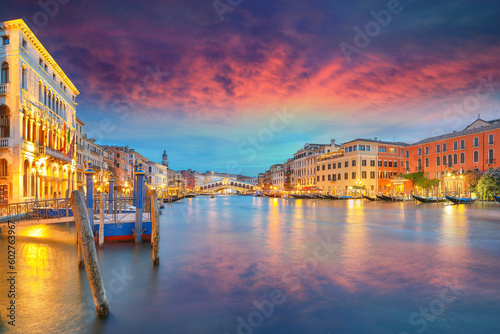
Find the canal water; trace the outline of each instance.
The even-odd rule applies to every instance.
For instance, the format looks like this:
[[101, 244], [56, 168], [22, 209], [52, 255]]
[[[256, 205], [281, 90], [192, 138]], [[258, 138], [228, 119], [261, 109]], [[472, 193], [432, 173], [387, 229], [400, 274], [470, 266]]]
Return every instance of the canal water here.
[[222, 196], [188, 199], [167, 205], [161, 218], [161, 265], [157, 269], [152, 266], [150, 244], [107, 244], [98, 254], [112, 313], [107, 320], [96, 319], [85, 269], [78, 269], [74, 224], [22, 227], [16, 228], [16, 327], [8, 325], [7, 236], [5, 228], [0, 235], [0, 254], [1, 272], [0, 293], [1, 333], [238, 333], [396, 333], [500, 333], [500, 207], [496, 205], [450, 205], [366, 202], [361, 200], [338, 201], [279, 199]]

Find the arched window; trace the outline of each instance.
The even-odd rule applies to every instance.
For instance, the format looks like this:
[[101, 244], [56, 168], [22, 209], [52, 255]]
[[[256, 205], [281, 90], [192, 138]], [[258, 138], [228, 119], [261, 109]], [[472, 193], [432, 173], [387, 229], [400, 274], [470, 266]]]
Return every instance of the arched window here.
[[453, 164], [456, 164], [454, 165], [458, 164], [458, 155], [456, 154], [454, 154], [453, 159]]
[[27, 160], [26, 159], [24, 163], [23, 174], [23, 196], [26, 197], [28, 196], [28, 189], [29, 179], [28, 181], [30, 168], [29, 161]]
[[439, 155], [438, 157], [437, 155], [436, 160], [436, 166], [440, 166], [440, 160], [441, 160]]
[[47, 106], [47, 88], [45, 85], [44, 90], [44, 105]]
[[1, 67], [1, 79], [0, 83], [3, 84], [5, 84], [9, 82], [9, 64], [6, 62], [4, 62]]
[[27, 71], [25, 65], [23, 65], [22, 69], [21, 86], [23, 89], [27, 91]]
[[492, 164], [496, 163], [494, 161], [494, 151], [495, 150], [491, 149], [488, 152], [488, 164]]
[[429, 166], [429, 160], [427, 157], [425, 160], [425, 167], [428, 168]]
[[450, 169], [453, 165], [452, 156], [450, 153], [448, 156], [448, 167], [450, 167]]
[[478, 161], [479, 163], [479, 153], [478, 151], [474, 151], [473, 160], [473, 162], [477, 163]]
[[43, 103], [43, 85], [41, 81], [39, 83], [39, 102]]
[[445, 166], [446, 168], [447, 162], [447, 156], [445, 155], [444, 154], [442, 160], [443, 166]]
[[422, 160], [420, 159], [418, 159], [418, 163], [417, 166], [418, 164], [418, 169], [421, 170], [422, 168]]
[[46, 104], [49, 109], [51, 109], [52, 94], [50, 90], [48, 92], [48, 103]]
[[0, 105], [0, 138], [10, 137], [10, 112], [7, 106], [5, 105]]
[[0, 176], [8, 176], [8, 171], [7, 160], [5, 159], [0, 159]]
[[460, 163], [463, 164], [465, 163], [465, 153], [461, 153], [460, 159]]

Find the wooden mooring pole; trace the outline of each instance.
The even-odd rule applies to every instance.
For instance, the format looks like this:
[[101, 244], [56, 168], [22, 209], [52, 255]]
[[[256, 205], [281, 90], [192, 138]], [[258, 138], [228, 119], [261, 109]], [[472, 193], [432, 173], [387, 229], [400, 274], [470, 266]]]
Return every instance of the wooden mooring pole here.
[[99, 247], [103, 247], [104, 241], [104, 220], [105, 200], [105, 196], [104, 192], [101, 192], [100, 201], [99, 220]]
[[73, 191], [71, 198], [71, 203], [75, 219], [75, 223], [77, 227], [79, 241], [81, 245], [87, 274], [96, 309], [97, 315], [101, 317], [105, 317], [109, 315], [110, 311], [98, 262], [93, 233], [91, 228], [85, 203], [79, 191]]
[[159, 207], [157, 195], [157, 191], [153, 190], [150, 197], [151, 199], [151, 206], [152, 228], [151, 238], [152, 254], [152, 259], [154, 266], [158, 266], [160, 261], [159, 255], [160, 235], [160, 228]]

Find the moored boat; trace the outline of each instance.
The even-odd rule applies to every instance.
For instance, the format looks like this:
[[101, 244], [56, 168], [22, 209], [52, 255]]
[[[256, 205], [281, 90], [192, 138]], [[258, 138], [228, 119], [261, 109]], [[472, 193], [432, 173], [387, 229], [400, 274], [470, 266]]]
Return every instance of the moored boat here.
[[183, 196], [179, 197], [165, 198], [163, 200], [163, 203], [171, 203], [182, 200], [185, 197]]
[[444, 197], [440, 198], [436, 197], [422, 197], [414, 195], [412, 195], [413, 198], [418, 201], [424, 203], [435, 203], [444, 202], [448, 200]]
[[376, 196], [375, 198], [368, 196], [367, 196], [363, 194], [362, 197], [370, 201], [375, 201], [377, 200]]
[[496, 193], [493, 193], [494, 197], [497, 203], [498, 201], [500, 204], [500, 196], [497, 196]]
[[477, 201], [477, 197], [472, 198], [468, 197], [454, 197], [446, 195], [445, 197], [450, 201], [454, 203], [455, 204], [471, 204], [476, 202]]

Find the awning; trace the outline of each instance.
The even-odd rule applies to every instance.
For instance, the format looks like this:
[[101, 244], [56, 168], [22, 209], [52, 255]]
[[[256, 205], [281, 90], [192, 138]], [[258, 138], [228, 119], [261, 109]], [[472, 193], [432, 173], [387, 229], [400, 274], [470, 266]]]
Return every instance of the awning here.
[[302, 191], [317, 190], [321, 189], [320, 188], [313, 186], [315, 187], [305, 187], [301, 188]]

